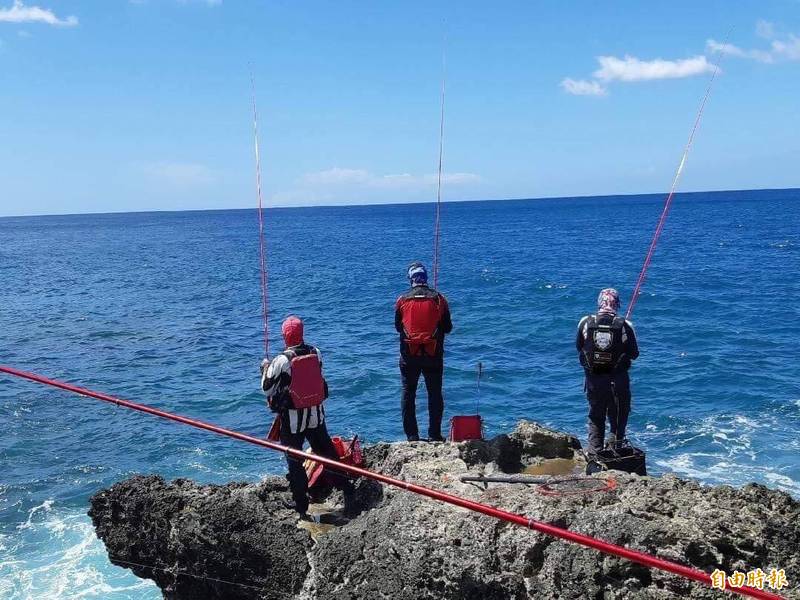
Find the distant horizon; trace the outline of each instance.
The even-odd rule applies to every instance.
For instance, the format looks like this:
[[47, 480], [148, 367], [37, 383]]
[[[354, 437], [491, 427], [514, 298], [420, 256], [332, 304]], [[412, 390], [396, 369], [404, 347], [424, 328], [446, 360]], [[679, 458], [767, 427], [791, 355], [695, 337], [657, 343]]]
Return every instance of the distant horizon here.
[[[100, 211], [30, 214], [16, 214], [0, 215], [0, 219], [105, 215], [136, 214], [143, 214], [245, 211], [256, 210], [258, 206], [171, 209]], [[443, 200], [441, 204], [453, 204], [491, 202], [516, 202], [577, 199], [622, 197], [667, 196], [668, 192], [643, 192], [639, 193], [573, 195], [553, 196], [498, 198], [475, 198]], [[413, 200], [405, 202], [396, 201], [361, 203], [343, 203], [272, 205], [265, 205], [263, 210], [285, 210], [319, 208], [358, 208], [374, 206], [398, 206], [435, 204], [437, 200], [427, 200], [417, 201]], [[699, 194], [717, 194], [751, 192], [788, 191], [800, 191], [800, 186], [795, 187], [778, 187], [708, 190], [675, 191], [676, 196]]]

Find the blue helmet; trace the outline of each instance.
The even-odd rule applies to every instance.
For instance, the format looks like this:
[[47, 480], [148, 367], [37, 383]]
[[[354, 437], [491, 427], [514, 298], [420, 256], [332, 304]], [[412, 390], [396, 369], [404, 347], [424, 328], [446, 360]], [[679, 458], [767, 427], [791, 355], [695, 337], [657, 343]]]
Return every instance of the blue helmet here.
[[410, 265], [407, 272], [407, 276], [412, 285], [422, 285], [427, 284], [428, 278], [427, 270], [422, 263], [417, 261]]

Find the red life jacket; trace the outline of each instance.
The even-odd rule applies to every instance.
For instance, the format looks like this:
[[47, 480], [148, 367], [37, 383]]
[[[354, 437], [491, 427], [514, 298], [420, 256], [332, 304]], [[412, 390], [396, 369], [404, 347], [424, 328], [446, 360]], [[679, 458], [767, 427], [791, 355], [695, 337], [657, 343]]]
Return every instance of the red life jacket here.
[[288, 390], [294, 409], [303, 409], [318, 406], [326, 399], [325, 384], [318, 355], [314, 350], [307, 354], [298, 355], [295, 351], [287, 350], [284, 354], [290, 359], [291, 371], [291, 380]]
[[408, 346], [409, 352], [412, 356], [419, 356], [423, 355], [434, 356], [437, 349], [438, 328], [442, 317], [441, 299], [438, 293], [433, 296], [420, 294], [408, 295], [404, 298], [404, 302], [402, 314], [402, 320], [405, 340]]

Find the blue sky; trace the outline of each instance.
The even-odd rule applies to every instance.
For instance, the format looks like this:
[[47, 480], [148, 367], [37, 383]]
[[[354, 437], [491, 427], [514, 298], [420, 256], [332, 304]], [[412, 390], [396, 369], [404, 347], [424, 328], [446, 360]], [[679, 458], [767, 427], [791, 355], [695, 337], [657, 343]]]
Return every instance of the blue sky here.
[[442, 45], [446, 33], [447, 75], [444, 200], [453, 200], [660, 192], [668, 189], [719, 48], [725, 58], [679, 190], [800, 187], [800, 1], [614, 2], [415, 2], [172, 0], [0, 0], [0, 215], [250, 207], [255, 203], [248, 63], [253, 65], [259, 104], [265, 199], [274, 206], [435, 200]]

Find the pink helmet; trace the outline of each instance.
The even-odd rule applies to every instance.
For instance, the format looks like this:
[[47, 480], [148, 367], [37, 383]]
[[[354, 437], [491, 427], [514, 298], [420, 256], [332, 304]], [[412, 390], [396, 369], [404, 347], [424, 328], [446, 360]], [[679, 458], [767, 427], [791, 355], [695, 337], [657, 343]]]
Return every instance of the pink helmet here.
[[282, 334], [287, 347], [291, 347], [299, 345], [303, 343], [304, 335], [304, 327], [303, 322], [298, 316], [291, 315], [285, 319], [282, 325]]

